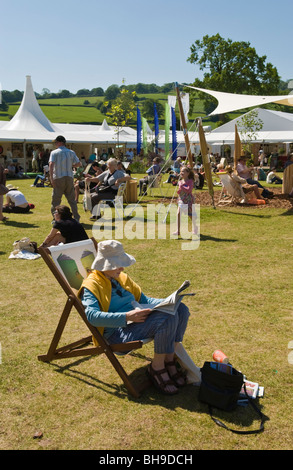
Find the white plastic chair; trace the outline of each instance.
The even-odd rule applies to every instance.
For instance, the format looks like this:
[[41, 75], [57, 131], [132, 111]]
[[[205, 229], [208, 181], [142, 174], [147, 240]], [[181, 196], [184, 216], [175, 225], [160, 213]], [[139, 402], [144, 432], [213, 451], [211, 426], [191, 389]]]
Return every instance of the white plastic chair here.
[[161, 184], [162, 180], [162, 175], [160, 172], [159, 174], [153, 175], [150, 177], [152, 178], [151, 181], [149, 181], [148, 187], [150, 195], [151, 196], [153, 196], [153, 189], [160, 189], [161, 196], [163, 197]]
[[[98, 205], [94, 207], [94, 213], [95, 211], [95, 207], [97, 207], [97, 213], [92, 215], [96, 215], [99, 216], [101, 211], [101, 206], [102, 206], [107, 203], [110, 203], [114, 205], [115, 211], [119, 219], [123, 218], [124, 214], [123, 201], [124, 195], [126, 188], [126, 182], [122, 182], [119, 186], [117, 193], [114, 199], [104, 199], [100, 201]], [[122, 213], [122, 217], [121, 217], [118, 209], [121, 209]]]

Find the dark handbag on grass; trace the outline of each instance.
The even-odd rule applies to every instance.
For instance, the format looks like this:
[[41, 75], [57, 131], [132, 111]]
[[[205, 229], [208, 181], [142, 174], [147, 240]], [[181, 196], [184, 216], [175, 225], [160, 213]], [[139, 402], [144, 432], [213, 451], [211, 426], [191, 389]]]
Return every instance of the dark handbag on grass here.
[[[235, 369], [229, 364], [221, 364], [214, 362], [205, 362], [201, 370], [202, 375], [198, 398], [202, 402], [208, 404], [210, 416], [216, 424], [232, 432], [239, 434], [254, 434], [264, 430], [264, 416], [256, 406], [246, 392], [243, 374]], [[261, 423], [259, 429], [250, 431], [240, 431], [229, 428], [222, 422], [213, 416], [212, 408], [214, 407], [226, 411], [232, 411], [236, 409], [241, 389], [243, 385], [248, 400], [251, 405], [258, 414], [261, 420]]]

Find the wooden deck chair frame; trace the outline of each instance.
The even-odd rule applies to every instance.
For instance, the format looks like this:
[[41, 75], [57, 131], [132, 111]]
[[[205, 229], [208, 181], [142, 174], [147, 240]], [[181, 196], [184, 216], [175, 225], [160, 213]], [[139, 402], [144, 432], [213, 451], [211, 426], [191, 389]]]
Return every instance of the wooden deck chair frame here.
[[[239, 202], [239, 200], [243, 200], [246, 201], [246, 197], [242, 189], [242, 194], [240, 198], [237, 194], [236, 196], [235, 190], [231, 184], [230, 183], [231, 177], [228, 173], [222, 172], [217, 173], [217, 174], [220, 178], [222, 185], [223, 185], [218, 203], [217, 202], [218, 207], [220, 205], [225, 205], [230, 204], [234, 202]], [[227, 191], [228, 195], [224, 192]]]
[[162, 175], [160, 172], [159, 174], [153, 175], [151, 175], [151, 179], [152, 178], [148, 185], [150, 196], [153, 196], [153, 189], [159, 189], [161, 194], [161, 197], [163, 197], [162, 188], [161, 183], [162, 185]]
[[[82, 303], [58, 269], [51, 256], [50, 249], [40, 247], [38, 251], [67, 296], [67, 300], [57, 326], [47, 353], [38, 357], [39, 361], [49, 362], [61, 359], [91, 356], [96, 356], [101, 354], [105, 354], [116, 371], [123, 381], [127, 389], [132, 396], [138, 398], [143, 390], [149, 384], [145, 383], [140, 387], [136, 387], [114, 353], [124, 353], [143, 347], [144, 341], [136, 341], [125, 343], [110, 345], [97, 329], [88, 322]], [[70, 314], [73, 308], [75, 308], [83, 321], [88, 328], [91, 335], [78, 340], [65, 346], [59, 347], [58, 346]], [[93, 336], [100, 346], [91, 346]], [[91, 239], [97, 249], [97, 242], [93, 237]]]
[[293, 187], [293, 164], [290, 164], [284, 169], [283, 176], [282, 193], [286, 195], [287, 195], [292, 191]]
[[[99, 201], [98, 205], [94, 207], [93, 214], [94, 215], [100, 215], [101, 207], [102, 205], [103, 207], [103, 203], [110, 203], [114, 205], [115, 211], [118, 217], [118, 219], [122, 219], [124, 215], [124, 209], [123, 205], [124, 199], [124, 195], [126, 188], [126, 182], [124, 182], [119, 185], [118, 189], [117, 194], [113, 200], [108, 199], [104, 199], [100, 201]], [[118, 208], [121, 209], [122, 213], [122, 218], [119, 213]], [[97, 207], [96, 211], [95, 207]]]

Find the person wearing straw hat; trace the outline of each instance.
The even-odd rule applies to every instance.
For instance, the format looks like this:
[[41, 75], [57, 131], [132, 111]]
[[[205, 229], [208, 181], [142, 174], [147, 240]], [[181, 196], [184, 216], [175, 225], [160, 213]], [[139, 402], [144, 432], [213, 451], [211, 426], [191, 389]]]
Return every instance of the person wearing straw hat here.
[[[141, 289], [123, 270], [136, 262], [135, 258], [125, 252], [122, 244], [115, 240], [107, 240], [99, 243], [97, 255], [91, 267], [93, 271], [84, 281], [78, 294], [85, 308], [86, 315], [89, 322], [98, 328], [110, 344], [116, 344], [150, 338], [154, 339], [154, 355], [152, 363], [148, 366], [148, 374], [155, 387], [161, 392], [168, 395], [172, 395], [178, 392], [178, 388], [186, 384], [185, 378], [177, 369], [174, 360], [174, 354], [176, 343], [182, 342], [188, 321], [189, 311], [186, 305], [181, 302], [174, 315], [158, 311], [152, 312], [151, 308], [160, 303], [162, 299], [157, 299], [146, 296]], [[144, 304], [148, 304], [150, 308], [136, 309], [131, 305], [134, 301]]]
[[25, 197], [21, 191], [19, 191], [18, 187], [14, 187], [11, 183], [6, 186], [8, 190], [8, 191], [6, 195], [6, 203], [3, 207], [2, 211], [4, 212], [13, 213], [25, 213], [29, 212], [33, 205], [29, 204]]

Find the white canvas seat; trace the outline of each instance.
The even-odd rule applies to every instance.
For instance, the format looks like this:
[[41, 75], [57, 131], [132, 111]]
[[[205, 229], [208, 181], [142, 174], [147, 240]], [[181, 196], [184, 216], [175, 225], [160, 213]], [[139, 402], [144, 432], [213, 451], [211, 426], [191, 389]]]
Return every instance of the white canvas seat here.
[[235, 189], [232, 183], [232, 179], [230, 175], [228, 173], [224, 172], [220, 172], [216, 174], [219, 176], [219, 177], [223, 186], [221, 192], [219, 201], [216, 205], [224, 205], [229, 204], [235, 202], [242, 202], [242, 203], [246, 202], [246, 197], [240, 185], [239, 184], [240, 196], [239, 195], [239, 194]]
[[[77, 294], [85, 277], [87, 276], [97, 252], [97, 241], [93, 238], [88, 240], [45, 248], [40, 247], [38, 250], [42, 257], [66, 295], [67, 299], [47, 353], [38, 356], [39, 361], [48, 362], [63, 359], [93, 356], [105, 354], [114, 368], [121, 378], [130, 394], [135, 397], [139, 397], [141, 392], [149, 385], [149, 381], [145, 381], [143, 384], [139, 385], [133, 382], [121, 364], [117, 357], [117, 353], [127, 353], [142, 347], [145, 341], [135, 341], [124, 343], [110, 345], [99, 330], [88, 322], [83, 305]], [[86, 326], [89, 331], [90, 335], [65, 345], [59, 346], [60, 341], [73, 308], [77, 311], [82, 321]]]
[[96, 216], [100, 216], [101, 211], [101, 207], [106, 204], [109, 205], [109, 204], [113, 204], [115, 209], [115, 213], [117, 214], [118, 219], [122, 219], [124, 215], [124, 206], [123, 208], [124, 195], [126, 188], [126, 182], [120, 184], [118, 189], [117, 194], [113, 200], [111, 199], [104, 199], [99, 202], [97, 206], [94, 207], [93, 211], [93, 215]]
[[163, 197], [161, 183], [162, 185], [162, 175], [160, 172], [159, 174], [153, 175], [149, 177], [148, 190], [149, 188], [150, 196], [153, 196], [153, 189], [159, 189], [162, 197]]

